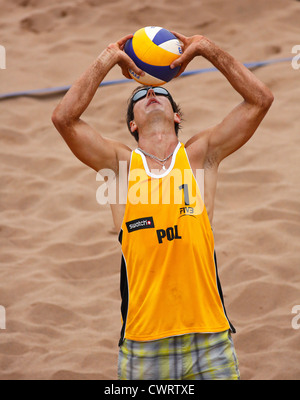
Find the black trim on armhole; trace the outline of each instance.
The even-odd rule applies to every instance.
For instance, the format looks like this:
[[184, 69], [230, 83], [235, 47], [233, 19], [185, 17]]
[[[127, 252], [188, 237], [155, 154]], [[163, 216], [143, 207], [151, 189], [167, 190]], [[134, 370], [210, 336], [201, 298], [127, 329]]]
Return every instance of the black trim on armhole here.
[[218, 274], [217, 260], [216, 253], [214, 250], [214, 259], [216, 272], [217, 282], [218, 291], [220, 296], [224, 311], [226, 317], [230, 326], [230, 329], [232, 333], [236, 333], [236, 329], [235, 328], [231, 323], [227, 315], [225, 306], [224, 301], [222, 289], [220, 281]]
[[[122, 301], [121, 306], [121, 311], [123, 323], [120, 336], [119, 345], [120, 346], [123, 344], [124, 340], [126, 323], [127, 319], [128, 305], [128, 283], [127, 276], [126, 263], [123, 254], [122, 255], [121, 261], [120, 280], [120, 292]], [[119, 236], [119, 241], [122, 246], [122, 242], [123, 230], [121, 230]]]

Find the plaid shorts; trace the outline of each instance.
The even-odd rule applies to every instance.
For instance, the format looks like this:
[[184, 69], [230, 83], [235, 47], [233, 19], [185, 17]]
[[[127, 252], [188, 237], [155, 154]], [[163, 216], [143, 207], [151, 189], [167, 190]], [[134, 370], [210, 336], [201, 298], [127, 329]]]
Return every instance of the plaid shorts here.
[[148, 342], [138, 342], [125, 339], [125, 340], [119, 351], [118, 370], [118, 376], [119, 380], [239, 380], [240, 378], [237, 359], [232, 339], [229, 331], [217, 333], [198, 333], [172, 337]]

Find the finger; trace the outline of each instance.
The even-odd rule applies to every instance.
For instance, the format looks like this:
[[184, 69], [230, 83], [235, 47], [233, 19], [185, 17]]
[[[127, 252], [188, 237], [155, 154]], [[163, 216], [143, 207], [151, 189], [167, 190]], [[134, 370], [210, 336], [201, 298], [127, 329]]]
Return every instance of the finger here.
[[182, 74], [185, 70], [188, 64], [189, 63], [184, 62], [186, 63], [184, 63], [180, 65], [179, 66], [179, 70], [175, 76], [174, 78], [176, 78]]
[[129, 72], [127, 68], [123, 69], [122, 67], [122, 74], [128, 79], [133, 79]]
[[185, 43], [186, 39], [187, 39], [186, 36], [183, 35], [175, 31], [171, 31], [172, 35], [173, 34], [180, 40], [184, 43]]
[[183, 64], [185, 65], [182, 65], [179, 71], [174, 78], [176, 78], [180, 76], [185, 70], [187, 66], [187, 64]]
[[133, 36], [133, 34], [128, 34], [130, 35], [127, 35], [122, 38], [115, 43], [117, 43], [119, 47], [124, 46], [127, 41], [128, 40], [132, 38]]
[[125, 47], [126, 43], [127, 42], [123, 43], [125, 44], [119, 45], [120, 50], [122, 50], [123, 51]]
[[135, 75], [140, 76], [144, 76], [145, 74], [145, 72], [139, 68], [134, 64], [130, 65], [132, 66], [128, 66], [128, 70], [132, 71]]
[[185, 63], [186, 57], [183, 55], [181, 56], [176, 59], [171, 63], [170, 68], [173, 69]]
[[145, 75], [144, 71], [138, 67], [137, 67], [135, 63], [130, 59], [130, 61], [127, 65], [127, 68], [131, 70], [138, 75], [143, 76]]
[[133, 60], [125, 53], [123, 51], [122, 58], [123, 58], [119, 63], [120, 67], [121, 65], [122, 70], [126, 70], [130, 69], [131, 70], [138, 75], [142, 76], [146, 75], [145, 74], [141, 69], [137, 67]]

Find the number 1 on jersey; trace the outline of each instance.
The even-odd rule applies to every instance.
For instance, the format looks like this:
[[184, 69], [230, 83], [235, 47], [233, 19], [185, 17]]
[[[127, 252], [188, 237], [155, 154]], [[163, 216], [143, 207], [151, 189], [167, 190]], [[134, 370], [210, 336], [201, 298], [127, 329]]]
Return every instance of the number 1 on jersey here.
[[184, 193], [184, 197], [185, 205], [190, 205], [189, 196], [188, 188], [188, 184], [184, 184], [180, 186], [179, 185], [179, 190], [182, 190], [183, 188]]

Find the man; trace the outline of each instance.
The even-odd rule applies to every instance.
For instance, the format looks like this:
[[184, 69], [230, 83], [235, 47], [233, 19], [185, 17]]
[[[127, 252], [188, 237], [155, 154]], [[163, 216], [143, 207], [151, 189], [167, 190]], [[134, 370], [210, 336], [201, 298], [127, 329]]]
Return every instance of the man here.
[[[127, 161], [129, 178], [127, 204], [112, 205], [112, 213], [122, 247], [121, 287], [123, 327], [121, 333], [119, 359], [119, 379], [239, 379], [239, 371], [230, 332], [235, 330], [227, 318], [217, 271], [213, 236], [211, 228], [217, 179], [218, 166], [222, 160], [245, 144], [253, 134], [266, 114], [273, 101], [273, 96], [269, 89], [247, 69], [230, 55], [219, 48], [207, 38], [199, 35], [187, 37], [174, 32], [183, 44], [184, 52], [170, 67], [181, 66], [179, 76], [194, 57], [203, 56], [219, 70], [243, 99], [218, 125], [203, 131], [194, 136], [184, 145], [178, 141], [177, 133], [181, 120], [181, 113], [169, 92], [162, 88], [140, 87], [131, 97], [128, 108], [128, 127], [138, 142], [139, 148], [132, 152], [129, 147], [110, 138], [105, 138], [80, 118], [90, 103], [99, 85], [111, 68], [118, 64], [126, 77], [130, 78], [128, 70], [133, 70], [137, 75], [144, 74], [123, 51], [126, 41], [133, 36], [128, 35], [117, 42], [109, 45], [71, 88], [54, 111], [52, 121], [76, 156], [87, 165], [97, 171], [107, 167], [118, 175], [120, 161]], [[204, 203], [195, 178], [198, 170], [204, 170]], [[164, 198], [168, 184], [181, 200], [180, 205], [171, 195], [169, 203]], [[183, 179], [179, 185], [168, 178], [176, 170]], [[135, 180], [135, 171], [139, 171], [139, 179]], [[141, 198], [147, 201], [137, 201], [137, 192]]]

